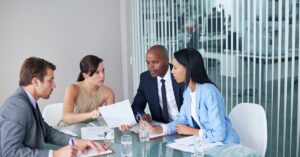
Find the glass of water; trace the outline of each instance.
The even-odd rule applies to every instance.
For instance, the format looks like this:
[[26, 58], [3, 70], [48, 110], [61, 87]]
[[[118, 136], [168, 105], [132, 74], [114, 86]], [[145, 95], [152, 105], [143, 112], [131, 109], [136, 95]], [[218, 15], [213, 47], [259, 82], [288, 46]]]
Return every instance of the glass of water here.
[[131, 135], [122, 135], [121, 138], [121, 153], [122, 157], [131, 157], [132, 155], [132, 139]]
[[139, 128], [139, 138], [141, 142], [146, 142], [150, 140], [149, 133], [149, 131], [147, 125], [141, 122], [140, 121]]
[[110, 128], [104, 131], [104, 137], [105, 135], [104, 140], [104, 141], [109, 144], [114, 142], [114, 129], [112, 128]]

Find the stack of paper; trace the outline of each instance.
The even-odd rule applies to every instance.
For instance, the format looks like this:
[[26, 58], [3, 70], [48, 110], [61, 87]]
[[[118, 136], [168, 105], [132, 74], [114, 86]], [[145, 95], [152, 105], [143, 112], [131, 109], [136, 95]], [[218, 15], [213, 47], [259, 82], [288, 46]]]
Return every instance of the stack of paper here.
[[111, 134], [107, 134], [107, 133], [109, 130], [110, 129], [106, 126], [98, 126], [96, 127], [85, 127], [81, 128], [81, 137], [82, 139], [91, 140], [102, 140], [106, 139], [107, 140], [111, 140], [115, 138], [109, 135]]
[[[150, 139], [152, 139], [168, 135], [168, 134], [172, 134], [170, 133], [150, 133], [149, 136]], [[139, 124], [137, 124], [133, 126], [130, 130], [135, 133], [138, 134], [139, 134]], [[158, 125], [163, 124], [163, 123], [155, 121], [152, 121], [152, 125]]]
[[[175, 149], [176, 149], [186, 152], [194, 153], [194, 138], [196, 137], [192, 136], [187, 136], [189, 137], [179, 138], [181, 139], [176, 139], [175, 142], [168, 144], [167, 146], [172, 148]], [[207, 142], [203, 142], [201, 146], [202, 146], [204, 151], [207, 151], [219, 145], [223, 145], [223, 143], [222, 142], [218, 142], [212, 143], [205, 141]]]
[[99, 111], [101, 114], [103, 118], [109, 127], [109, 128], [113, 128], [121, 126], [123, 124], [133, 125], [136, 124], [136, 119], [135, 121], [134, 115], [132, 110], [131, 105], [128, 99], [127, 100], [113, 104], [101, 107], [99, 107]]
[[80, 151], [78, 151], [77, 156], [78, 157], [91, 157], [103, 155], [113, 153], [113, 151], [108, 149], [108, 150], [101, 152], [96, 151], [92, 149], [91, 149], [86, 153], [88, 154], [84, 154]]

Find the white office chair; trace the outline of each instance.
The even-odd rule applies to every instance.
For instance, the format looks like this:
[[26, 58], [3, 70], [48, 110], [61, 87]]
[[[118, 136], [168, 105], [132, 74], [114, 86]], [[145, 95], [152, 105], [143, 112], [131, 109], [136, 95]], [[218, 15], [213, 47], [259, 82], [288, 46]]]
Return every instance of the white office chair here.
[[260, 155], [265, 156], [266, 151], [267, 147], [267, 122], [266, 115], [265, 111], [261, 105], [250, 103], [241, 103], [234, 107], [231, 112], [230, 111], [229, 117], [232, 123], [233, 127], [237, 132], [240, 136], [241, 144], [249, 147], [257, 151]]
[[42, 115], [46, 123], [51, 126], [57, 126], [62, 119], [63, 109], [63, 103], [56, 103], [54, 104], [50, 104], [45, 107], [43, 111]]

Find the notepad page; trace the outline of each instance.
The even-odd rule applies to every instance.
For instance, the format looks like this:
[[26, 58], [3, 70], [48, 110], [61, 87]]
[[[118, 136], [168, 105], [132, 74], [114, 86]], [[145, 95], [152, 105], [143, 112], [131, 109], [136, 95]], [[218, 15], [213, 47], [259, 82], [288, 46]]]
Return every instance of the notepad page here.
[[78, 157], [92, 157], [102, 155], [113, 153], [113, 151], [108, 149], [108, 150], [101, 152], [96, 151], [92, 149], [91, 149], [86, 153], [88, 154], [84, 154], [80, 151], [78, 151], [77, 156]]

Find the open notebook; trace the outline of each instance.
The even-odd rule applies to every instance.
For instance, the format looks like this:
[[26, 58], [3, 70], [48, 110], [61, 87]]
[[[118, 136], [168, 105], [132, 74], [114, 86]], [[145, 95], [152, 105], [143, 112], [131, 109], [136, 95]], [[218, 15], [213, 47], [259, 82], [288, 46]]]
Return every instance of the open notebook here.
[[[150, 133], [149, 136], [150, 139], [152, 139], [164, 136], [171, 134], [173, 133]], [[139, 135], [139, 124], [135, 124], [135, 126], [134, 124], [130, 130], [137, 135]], [[152, 125], [156, 125], [165, 124], [160, 122], [155, 121], [152, 121]]]

